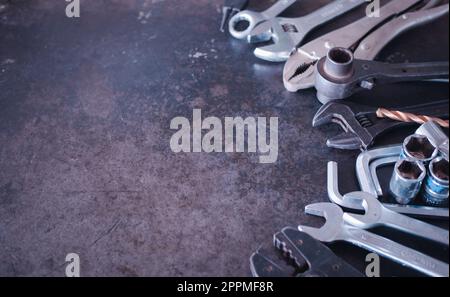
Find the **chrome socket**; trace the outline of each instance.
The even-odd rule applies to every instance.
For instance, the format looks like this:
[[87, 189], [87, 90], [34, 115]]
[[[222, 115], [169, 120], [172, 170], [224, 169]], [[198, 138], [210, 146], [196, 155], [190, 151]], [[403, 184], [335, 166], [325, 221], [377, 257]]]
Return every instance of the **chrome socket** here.
[[394, 171], [390, 183], [390, 192], [395, 198], [398, 203], [404, 205], [410, 204], [417, 196], [421, 189], [422, 185], [427, 173], [426, 169], [423, 163], [417, 160], [407, 158], [399, 160], [395, 165]]
[[449, 160], [442, 157], [438, 157], [430, 162], [429, 167], [428, 174], [424, 183], [423, 198], [426, 204], [432, 206], [447, 206], [449, 197]]
[[432, 160], [438, 156], [439, 151], [430, 141], [426, 136], [418, 134], [413, 134], [405, 139], [403, 143], [401, 157], [403, 159], [410, 159], [422, 162], [426, 165]]

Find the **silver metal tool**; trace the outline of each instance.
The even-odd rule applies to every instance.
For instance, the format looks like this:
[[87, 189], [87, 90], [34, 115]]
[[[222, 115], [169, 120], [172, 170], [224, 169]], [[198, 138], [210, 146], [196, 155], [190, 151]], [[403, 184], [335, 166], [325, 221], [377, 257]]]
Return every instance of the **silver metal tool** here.
[[221, 32], [225, 32], [225, 27], [231, 17], [232, 17], [237, 13], [244, 9], [245, 9], [248, 4], [249, 0], [224, 0], [224, 5], [222, 9], [222, 18], [221, 22], [220, 29]]
[[391, 193], [399, 204], [404, 205], [410, 204], [417, 196], [419, 193], [423, 182], [426, 176], [426, 171], [425, 167], [422, 162], [416, 160], [410, 159], [400, 159], [396, 164], [394, 168], [392, 176], [390, 181], [389, 188]]
[[429, 205], [436, 206], [448, 206], [449, 194], [449, 160], [442, 157], [439, 157], [430, 162], [428, 174], [425, 184], [423, 193], [425, 202]]
[[[415, 205], [401, 205], [397, 204], [383, 203], [385, 207], [395, 212], [414, 216], [449, 220], [449, 209], [447, 208], [432, 207]], [[338, 167], [336, 162], [329, 162], [328, 165], [327, 188], [329, 197], [332, 202], [345, 208], [356, 210], [365, 210], [360, 204], [350, 200], [345, 200], [344, 198], [347, 194], [343, 196], [340, 194], [338, 182]]]
[[381, 27], [362, 40], [357, 49], [355, 50], [354, 55], [355, 59], [368, 60], [374, 60], [378, 54], [388, 43], [404, 32], [411, 29], [431, 22], [449, 13], [449, 4], [442, 5], [434, 8], [428, 8], [435, 5], [437, 1], [430, 1], [425, 7], [418, 11], [406, 13], [385, 24], [385, 25]]
[[433, 122], [430, 121], [422, 125], [416, 132], [416, 134], [427, 136], [427, 137], [432, 144], [447, 158], [449, 158], [449, 139], [447, 135], [442, 131], [438, 125]]
[[315, 66], [318, 60], [327, 55], [328, 51], [332, 48], [339, 47], [350, 49], [356, 46], [372, 31], [378, 26], [386, 22], [387, 23], [397, 16], [402, 14], [409, 9], [420, 2], [420, 0], [393, 0], [380, 8], [380, 17], [365, 17], [355, 22], [344, 27], [329, 33], [298, 48], [290, 57], [284, 66], [283, 77], [283, 81], [285, 86], [288, 91], [295, 92], [301, 89], [305, 89], [313, 87], [315, 82]]
[[412, 249], [385, 238], [345, 223], [344, 213], [340, 207], [335, 204], [329, 203], [319, 203], [310, 205], [304, 209], [307, 214], [323, 217], [327, 220], [322, 228], [316, 228], [300, 225], [299, 230], [307, 233], [316, 239], [325, 242], [345, 241], [353, 244], [359, 247], [379, 254], [393, 261], [431, 276], [441, 277], [449, 275], [449, 266], [445, 263]]
[[271, 20], [260, 23], [253, 29], [248, 37], [248, 41], [253, 43], [262, 42], [266, 42], [272, 40], [273, 44], [255, 48], [254, 55], [261, 59], [273, 62], [279, 62], [286, 61], [295, 49], [312, 30], [325, 23], [330, 21], [347, 12], [365, 3], [365, 0], [338, 0], [332, 2], [309, 14], [298, 18], [284, 18], [278, 17]]
[[377, 194], [377, 196], [383, 196], [383, 191], [380, 183], [378, 177], [377, 171], [380, 167], [384, 167], [389, 165], [394, 164], [399, 160], [399, 156], [395, 156], [393, 157], [389, 157], [377, 159], [370, 163], [369, 165], [370, 171], [370, 175], [373, 181], [373, 184], [376, 190]]
[[334, 100], [345, 99], [362, 90], [370, 90], [379, 85], [392, 83], [433, 79], [448, 78], [449, 74], [449, 62], [410, 63], [394, 64], [385, 63], [366, 60], [355, 60], [351, 51], [345, 48], [336, 47], [331, 49], [326, 56], [320, 59], [317, 64], [317, 68], [315, 74], [315, 87], [317, 91], [317, 97], [320, 102], [324, 104]]
[[[230, 20], [228, 25], [230, 34], [234, 37], [238, 39], [246, 39], [252, 30], [260, 23], [265, 21], [270, 20], [276, 17], [289, 7], [297, 1], [295, 0], [279, 0], [272, 6], [266, 10], [262, 12], [257, 12], [248, 10], [244, 10], [234, 15]], [[247, 28], [243, 30], [238, 30], [238, 24], [242, 22], [247, 22], [248, 24]]]
[[443, 244], [444, 245], [449, 246], [449, 232], [446, 230], [407, 216], [400, 214], [388, 209], [373, 195], [363, 192], [354, 192], [344, 196], [344, 200], [349, 200], [356, 201], [362, 205], [365, 211], [365, 215], [346, 213], [344, 215], [344, 220], [353, 226], [364, 229], [370, 229], [380, 226], [384, 226], [399, 230], [406, 233]]
[[437, 157], [438, 151], [436, 147], [429, 141], [428, 137], [423, 135], [418, 134], [414, 134], [407, 137], [404, 141], [402, 147], [402, 151], [401, 158], [407, 158], [419, 161], [425, 164], [427, 164], [433, 159]]

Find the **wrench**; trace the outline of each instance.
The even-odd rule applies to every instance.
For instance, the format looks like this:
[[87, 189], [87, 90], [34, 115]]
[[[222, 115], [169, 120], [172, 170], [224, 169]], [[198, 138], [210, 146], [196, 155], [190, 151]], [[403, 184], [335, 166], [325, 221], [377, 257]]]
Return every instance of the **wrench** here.
[[314, 238], [323, 242], [345, 241], [353, 244], [359, 247], [379, 254], [393, 261], [431, 276], [444, 277], [449, 275], [449, 265], [417, 251], [380, 236], [347, 224], [346, 225], [344, 213], [340, 207], [335, 204], [329, 203], [319, 203], [306, 206], [305, 211], [307, 214], [324, 217], [326, 221], [324, 226], [320, 228], [316, 228], [300, 225], [298, 229], [309, 234]]
[[373, 195], [363, 192], [352, 192], [344, 196], [344, 201], [347, 200], [361, 204], [365, 210], [365, 214], [363, 215], [347, 213], [344, 214], [344, 220], [353, 226], [364, 229], [374, 228], [380, 226], [386, 226], [395, 229], [423, 238], [449, 246], [449, 232], [446, 230], [407, 216], [400, 214], [388, 209]]
[[365, 17], [353, 23], [339, 29], [331, 32], [300, 47], [292, 54], [285, 64], [283, 72], [283, 81], [285, 86], [288, 91], [295, 92], [301, 89], [306, 89], [314, 86], [315, 72], [315, 66], [318, 60], [327, 55], [328, 51], [334, 47], [341, 47], [349, 49], [357, 45], [364, 37], [381, 24], [403, 13], [421, 1], [419, 0], [393, 0], [380, 8], [380, 17]]
[[447, 135], [442, 131], [438, 125], [433, 122], [430, 121], [422, 125], [416, 132], [416, 134], [422, 135], [426, 136], [435, 147], [437, 147], [440, 152], [448, 159], [449, 157], [449, 139]]
[[[361, 204], [351, 200], [345, 199], [340, 193], [338, 183], [338, 167], [336, 162], [328, 162], [327, 184], [328, 196], [332, 202], [345, 208], [356, 210], [364, 210]], [[385, 207], [395, 212], [404, 214], [409, 215], [442, 219], [449, 220], [449, 209], [447, 208], [430, 207], [426, 206], [392, 204], [388, 203], [382, 203]]]
[[325, 104], [331, 101], [347, 98], [360, 91], [373, 89], [377, 85], [410, 81], [418, 81], [422, 80], [448, 78], [449, 74], [449, 62], [410, 63], [394, 64], [385, 63], [366, 60], [355, 60], [353, 54], [350, 50], [343, 48], [331, 48], [326, 57], [321, 58], [317, 64], [315, 82], [315, 86], [317, 90], [317, 97], [320, 102]]
[[[334, 148], [351, 150], [358, 149], [365, 150], [373, 145], [377, 137], [394, 128], [415, 123], [405, 123], [377, 117], [376, 112], [377, 108], [355, 104], [350, 102], [342, 103], [331, 102], [322, 106], [315, 115], [313, 121], [313, 127], [317, 127], [329, 123], [335, 123], [340, 125], [345, 132], [327, 140], [327, 146]], [[435, 102], [416, 105], [400, 108], [394, 108], [397, 110], [430, 116], [444, 117], [448, 117], [448, 100], [441, 100]]]
[[377, 196], [383, 196], [383, 191], [381, 187], [381, 185], [378, 178], [377, 171], [379, 167], [387, 166], [391, 164], [395, 164], [399, 159], [399, 156], [393, 156], [395, 157], [390, 157], [382, 158], [375, 160], [369, 165], [370, 169], [370, 175], [373, 181], [373, 184], [376, 190]]
[[340, 0], [333, 1], [329, 4], [324, 6], [308, 15], [297, 18], [282, 18], [280, 17], [260, 23], [253, 29], [248, 37], [248, 41], [252, 43], [265, 42], [272, 40], [274, 44], [256, 48], [254, 52], [255, 56], [261, 59], [273, 62], [281, 62], [286, 61], [298, 45], [303, 41], [307, 34], [317, 27], [336, 18], [341, 15], [365, 3], [365, 0]]
[[[274, 234], [274, 245], [293, 263], [295, 268], [308, 268], [305, 272], [295, 275], [298, 277], [361, 277], [364, 276], [354, 268], [335, 255], [329, 248], [309, 235], [296, 229], [289, 227], [285, 227], [281, 232]], [[250, 257], [250, 265], [253, 277], [288, 277], [292, 275], [261, 252], [258, 251]]]
[[[228, 25], [230, 34], [234, 37], [238, 39], [245, 39], [255, 27], [258, 24], [267, 20], [270, 20], [276, 17], [289, 7], [297, 1], [295, 0], [279, 0], [272, 6], [266, 10], [262, 12], [257, 12], [248, 10], [244, 10], [234, 15], [230, 20]], [[237, 29], [237, 25], [242, 21], [245, 21], [249, 23], [247, 28], [241, 31]]]
[[[356, 59], [369, 60], [373, 60], [384, 47], [395, 38], [404, 32], [411, 29], [431, 22], [448, 13], [449, 11], [449, 4], [441, 5], [441, 6], [423, 10], [430, 6], [426, 6], [419, 11], [407, 13], [389, 22], [371, 34], [362, 41], [354, 52], [354, 56]], [[434, 5], [433, 0], [428, 3]]]

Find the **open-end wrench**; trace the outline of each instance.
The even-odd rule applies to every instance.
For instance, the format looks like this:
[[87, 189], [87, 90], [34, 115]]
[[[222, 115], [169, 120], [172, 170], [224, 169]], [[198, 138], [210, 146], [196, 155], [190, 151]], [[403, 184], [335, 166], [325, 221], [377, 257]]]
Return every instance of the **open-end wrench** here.
[[262, 42], [266, 42], [272, 40], [273, 44], [255, 48], [254, 55], [264, 60], [275, 62], [279, 62], [286, 61], [295, 49], [312, 30], [325, 23], [330, 21], [347, 12], [365, 3], [365, 0], [338, 0], [332, 2], [309, 14], [298, 18], [283, 18], [279, 17], [260, 23], [253, 29], [248, 37], [248, 41], [253, 43]]
[[[274, 234], [274, 244], [288, 259], [294, 265], [296, 270], [298, 269], [306, 271], [295, 275], [297, 277], [362, 277], [363, 275], [354, 268], [338, 257], [326, 246], [319, 241], [313, 238], [309, 235], [296, 229], [289, 227], [285, 227], [281, 232]], [[263, 254], [258, 251], [251, 256], [250, 261], [250, 265], [253, 277], [288, 277], [293, 275]]]
[[377, 197], [365, 192], [353, 192], [344, 195], [344, 201], [348, 200], [352, 202], [360, 203], [363, 207], [365, 211], [365, 215], [346, 213], [344, 215], [344, 220], [353, 226], [364, 229], [370, 229], [380, 226], [384, 226], [399, 230], [416, 236], [440, 243], [447, 246], [449, 245], [449, 232], [446, 230], [409, 217], [390, 210], [383, 205], [377, 198]]
[[325, 242], [345, 241], [353, 244], [359, 247], [379, 254], [393, 261], [431, 276], [444, 277], [449, 275], [449, 265], [424, 254], [388, 239], [350, 225], [345, 222], [344, 218], [344, 213], [340, 207], [332, 203], [319, 203], [306, 206], [305, 211], [308, 214], [323, 217], [327, 220], [322, 228], [316, 228], [300, 225], [299, 230], [307, 233], [316, 239]]
[[336, 100], [345, 99], [362, 90], [370, 90], [378, 85], [395, 83], [399, 82], [416, 81], [431, 79], [449, 78], [449, 62], [408, 63], [394, 64], [365, 60], [355, 60], [352, 51], [345, 48], [333, 48], [328, 52], [327, 56], [320, 59], [317, 64], [315, 83], [315, 87], [317, 91], [317, 97], [320, 102], [324, 104]]
[[381, 24], [405, 12], [416, 4], [421, 0], [393, 0], [380, 8], [380, 17], [371, 17], [367, 16], [353, 23], [339, 29], [331, 32], [300, 47], [292, 54], [285, 64], [283, 74], [283, 81], [285, 86], [288, 91], [295, 92], [301, 89], [306, 89], [314, 86], [315, 72], [315, 66], [318, 60], [327, 55], [328, 51], [334, 47], [341, 47], [350, 49], [356, 46], [364, 37]]
[[374, 60], [376, 57], [386, 45], [399, 35], [406, 31], [431, 22], [448, 13], [449, 11], [449, 4], [442, 5], [434, 8], [425, 9], [434, 4], [431, 0], [428, 5], [418, 11], [406, 13], [395, 19], [387, 23], [383, 26], [372, 33], [363, 40], [355, 51], [354, 54], [355, 59], [368, 60]]
[[[343, 198], [347, 195], [351, 195], [351, 193], [347, 194], [343, 196], [340, 194], [338, 182], [338, 167], [336, 162], [329, 162], [328, 165], [327, 187], [329, 199], [334, 203], [348, 209], [357, 210], [364, 210], [362, 204], [355, 201]], [[447, 208], [432, 207], [416, 205], [403, 205], [397, 204], [383, 203], [384, 207], [395, 212], [414, 216], [449, 220], [449, 209]]]
[[[340, 125], [343, 129], [344, 133], [327, 140], [327, 146], [334, 148], [351, 150], [360, 149], [365, 150], [371, 146], [377, 137], [391, 129], [401, 126], [415, 123], [406, 123], [383, 118], [378, 118], [376, 114], [377, 108], [355, 104], [350, 102], [342, 103], [331, 102], [322, 106], [316, 114], [313, 120], [313, 127], [317, 127], [329, 123], [335, 123]], [[396, 108], [397, 110], [430, 116], [434, 116], [443, 118], [448, 117], [449, 111], [449, 100], [443, 100], [434, 102], [401, 108]]]
[[[234, 15], [230, 20], [228, 25], [230, 34], [234, 37], [238, 39], [245, 39], [249, 35], [253, 28], [260, 23], [265, 21], [270, 20], [276, 17], [289, 7], [297, 1], [295, 0], [279, 0], [272, 6], [266, 10], [262, 12], [257, 12], [248, 10], [244, 10]], [[237, 28], [237, 25], [243, 21], [248, 22], [248, 27], [242, 31]]]

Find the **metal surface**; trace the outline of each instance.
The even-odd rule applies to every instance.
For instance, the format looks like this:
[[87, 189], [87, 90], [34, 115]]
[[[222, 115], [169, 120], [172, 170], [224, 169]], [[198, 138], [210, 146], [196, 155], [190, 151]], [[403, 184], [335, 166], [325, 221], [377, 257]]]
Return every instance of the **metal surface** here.
[[431, 276], [449, 276], [449, 265], [440, 261], [383, 237], [377, 235], [346, 224], [344, 213], [340, 207], [335, 204], [329, 203], [316, 203], [305, 207], [305, 212], [311, 215], [324, 217], [326, 221], [324, 225], [320, 228], [316, 228], [300, 225], [299, 230], [305, 232], [314, 238], [323, 242], [328, 242], [345, 241], [353, 244], [359, 247], [379, 254], [391, 260]]
[[[294, 275], [298, 277], [362, 277], [363, 275], [354, 268], [338, 257], [326, 246], [309, 235], [296, 229], [290, 227], [286, 227], [280, 232], [274, 235], [274, 245], [289, 258], [288, 261], [294, 263], [296, 270], [303, 270], [304, 272]], [[292, 276], [277, 264], [258, 251], [251, 256], [250, 263], [252, 274], [256, 277], [287, 277]], [[302, 267], [305, 260], [307, 264], [306, 267]]]
[[[253, 29], [259, 24], [265, 21], [273, 19], [297, 1], [295, 0], [278, 0], [276, 3], [266, 10], [261, 12], [258, 12], [247, 10], [242, 11], [234, 15], [230, 20], [228, 25], [230, 34], [234, 37], [238, 39], [247, 39]], [[248, 23], [246, 28], [242, 30], [238, 30], [238, 24], [244, 21]]]
[[278, 17], [271, 20], [260, 23], [252, 30], [248, 37], [248, 41], [253, 43], [266, 42], [272, 40], [274, 44], [257, 47], [254, 52], [255, 56], [261, 59], [273, 62], [282, 62], [287, 60], [290, 55], [312, 30], [344, 14], [365, 3], [365, 0], [338, 0], [332, 2], [305, 16], [297, 18], [282, 18]]
[[416, 131], [416, 134], [418, 134], [426, 136], [435, 147], [438, 148], [441, 153], [448, 158], [449, 156], [449, 139], [448, 137], [442, 130], [438, 125], [432, 122], [428, 122], [424, 124]]
[[[404, 14], [395, 19], [376, 30], [364, 39], [359, 45], [354, 54], [355, 59], [368, 60], [374, 60], [386, 45], [398, 36], [406, 31], [433, 21], [442, 16], [448, 14], [449, 10], [449, 4], [441, 5], [441, 6]], [[434, 5], [433, 1], [430, 1], [430, 6]], [[428, 8], [429, 6], [423, 7]]]
[[[344, 196], [340, 194], [339, 188], [338, 167], [337, 162], [329, 162], [327, 169], [327, 178], [328, 180], [327, 185], [328, 197], [332, 202], [345, 208], [356, 210], [364, 210], [361, 204], [349, 199], [344, 199], [348, 195], [353, 195], [354, 192], [347, 193]], [[384, 207], [389, 209], [398, 213], [414, 216], [449, 220], [449, 208], [432, 207], [417, 205], [403, 205], [387, 203], [383, 203]], [[356, 193], [360, 193], [358, 190]], [[368, 193], [373, 196], [375, 195]]]
[[335, 47], [350, 48], [354, 46], [372, 30], [377, 26], [381, 24], [385, 21], [395, 16], [404, 12], [419, 2], [419, 0], [403, 0], [399, 1], [392, 1], [381, 7], [379, 13], [381, 17], [370, 17], [366, 16], [358, 21], [337, 30], [331, 32], [304, 45], [298, 48], [288, 60], [284, 66], [283, 77], [284, 85], [288, 91], [295, 92], [301, 89], [306, 89], [314, 86], [315, 64], [323, 57], [325, 57], [330, 49]]
[[[253, 56], [253, 46], [218, 31], [223, 0], [164, 0], [81, 1], [81, 17], [73, 20], [65, 17], [65, 1], [11, 1], [0, 17], [0, 276], [65, 276], [65, 256], [73, 251], [80, 255], [82, 276], [250, 276], [248, 259], [251, 253], [264, 243], [271, 247], [273, 234], [288, 225], [321, 223], [319, 219], [304, 214], [302, 210], [306, 204], [328, 200], [326, 188], [326, 163], [332, 158], [340, 163], [341, 189], [346, 192], [359, 189], [353, 168], [358, 151], [344, 152], [327, 148], [324, 144], [328, 136], [338, 131], [332, 126], [310, 129], [314, 113], [320, 106], [313, 92], [291, 93], [285, 91], [281, 79], [282, 65], [265, 63]], [[259, 165], [253, 154], [219, 153], [174, 154], [168, 142], [175, 131], [169, 129], [171, 119], [181, 116], [191, 119], [193, 108], [201, 108], [203, 117], [258, 116], [278, 116], [280, 121], [279, 159], [276, 164]], [[448, 16], [404, 34], [391, 43], [379, 56], [379, 60], [401, 62], [430, 60], [445, 60], [448, 56]], [[403, 106], [435, 98], [448, 98], [448, 88], [425, 84], [407, 86], [388, 85], [382, 93], [371, 93], [362, 99], [369, 103], [374, 95], [381, 105]], [[361, 271], [366, 269], [366, 251], [339, 244], [331, 246], [334, 253]], [[362, 7], [314, 31], [309, 38], [314, 38], [360, 17], [364, 12]], [[416, 272], [381, 258], [381, 276], [419, 276]], [[426, 253], [448, 262], [448, 250], [416, 239], [411, 244]], [[379, 139], [378, 144], [399, 143], [415, 129], [405, 127]], [[331, 0], [303, 0], [295, 5], [305, 14], [331, 2]], [[251, 1], [249, 9], [263, 11], [269, 1]], [[300, 10], [293, 6], [284, 16], [297, 17]], [[405, 238], [388, 230], [390, 237], [396, 241]], [[448, 228], [448, 221], [435, 221], [439, 226]]]
[[[317, 127], [325, 124], [334, 123], [338, 124], [345, 132], [327, 140], [327, 146], [334, 148], [349, 150], [366, 149], [373, 145], [376, 138], [393, 129], [401, 126], [414, 124], [415, 123], [400, 122], [377, 117], [376, 112], [377, 108], [355, 104], [350, 102], [342, 103], [331, 102], [324, 105], [319, 109], [314, 117], [313, 123], [313, 127]], [[398, 109], [401, 111], [426, 114], [431, 116], [448, 117], [448, 108], [449, 100], [436, 101], [436, 102], [403, 107]]]
[[432, 144], [429, 140], [427, 136], [422, 135], [418, 134], [414, 134], [407, 137], [404, 141], [402, 147], [402, 152], [400, 156], [402, 158], [406, 158], [418, 161], [422, 163], [427, 164], [433, 159], [437, 157], [438, 153], [438, 149], [434, 146]]
[[445, 245], [449, 246], [449, 232], [446, 230], [423, 222], [398, 213], [384, 207], [382, 203], [378, 200], [376, 196], [363, 192], [355, 192], [345, 195], [344, 200], [349, 200], [356, 201], [364, 207], [365, 214], [361, 215], [360, 214], [344, 213], [344, 220], [348, 223], [358, 228], [367, 229], [375, 228], [381, 226], [386, 226], [395, 229]]
[[410, 63], [396, 64], [385, 63], [367, 60], [355, 60], [351, 51], [346, 48], [331, 48], [326, 56], [320, 59], [317, 63], [315, 74], [315, 87], [317, 91], [317, 97], [320, 102], [324, 104], [336, 100], [344, 99], [364, 90], [371, 90], [376, 87], [385, 84], [395, 83], [409, 81], [417, 81], [431, 79], [437, 79], [448, 78], [449, 72], [449, 62]]

